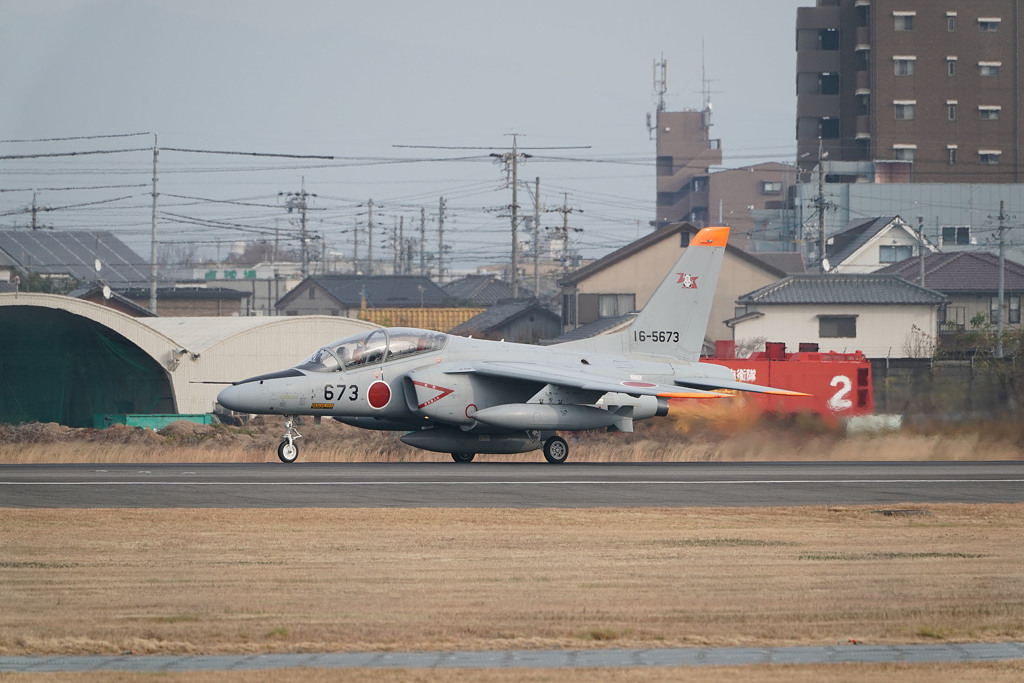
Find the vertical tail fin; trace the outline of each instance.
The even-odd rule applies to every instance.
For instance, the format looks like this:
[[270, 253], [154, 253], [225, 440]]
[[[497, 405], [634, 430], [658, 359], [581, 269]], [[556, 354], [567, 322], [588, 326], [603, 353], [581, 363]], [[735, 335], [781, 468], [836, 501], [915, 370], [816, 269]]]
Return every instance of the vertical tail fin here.
[[564, 343], [559, 346], [595, 352], [618, 353], [633, 357], [652, 356], [697, 362], [702, 348], [715, 291], [729, 234], [730, 227], [709, 227], [701, 230], [692, 238], [689, 245], [629, 327], [619, 332]]
[[642, 355], [669, 356], [677, 359], [695, 361], [699, 359], [730, 229], [729, 227], [709, 227], [701, 230], [695, 235], [673, 269], [669, 272], [630, 326], [620, 334], [624, 335], [623, 345], [626, 355]]

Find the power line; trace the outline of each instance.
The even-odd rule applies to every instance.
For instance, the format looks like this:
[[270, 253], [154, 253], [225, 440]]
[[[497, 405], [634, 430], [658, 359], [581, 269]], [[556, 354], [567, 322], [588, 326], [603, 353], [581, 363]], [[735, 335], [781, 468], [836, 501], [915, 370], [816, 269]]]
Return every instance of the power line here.
[[146, 136], [153, 134], [149, 132], [138, 132], [136, 133], [129, 133], [101, 135], [83, 136], [61, 137], [42, 138], [30, 139], [18, 139], [0, 140], [0, 143], [6, 144], [11, 143], [29, 143], [46, 142], [65, 141], [88, 140], [131, 137]]

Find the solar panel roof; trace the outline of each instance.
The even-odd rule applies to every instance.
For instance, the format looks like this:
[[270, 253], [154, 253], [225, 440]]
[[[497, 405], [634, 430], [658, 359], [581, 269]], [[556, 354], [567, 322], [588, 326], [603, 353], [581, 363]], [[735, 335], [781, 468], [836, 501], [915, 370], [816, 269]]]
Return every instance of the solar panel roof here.
[[[49, 275], [66, 274], [82, 282], [92, 282], [101, 279], [112, 286], [139, 285], [149, 282], [150, 264], [108, 231], [0, 230], [0, 250], [24, 270]], [[97, 274], [94, 263], [98, 259], [101, 264], [101, 271]]]

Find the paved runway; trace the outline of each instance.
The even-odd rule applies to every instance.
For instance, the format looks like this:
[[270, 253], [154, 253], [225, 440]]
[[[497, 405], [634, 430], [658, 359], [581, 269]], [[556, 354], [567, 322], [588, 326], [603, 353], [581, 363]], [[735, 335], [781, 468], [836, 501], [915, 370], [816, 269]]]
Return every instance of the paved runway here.
[[526, 650], [504, 651], [388, 653], [328, 653], [201, 656], [94, 656], [0, 657], [0, 672], [40, 673], [45, 672], [123, 671], [139, 672], [261, 670], [303, 667], [333, 669], [372, 668], [447, 669], [488, 668], [586, 668], [734, 666], [757, 664], [974, 662], [1024, 659], [1024, 642], [942, 645], [848, 645], [838, 646], [697, 648], [574, 650]]
[[578, 507], [874, 505], [883, 506], [918, 503], [1024, 503], [1024, 462], [723, 463], [567, 464], [555, 466], [544, 463], [315, 463], [99, 465], [0, 465], [0, 507], [52, 507], [59, 508], [126, 507], [168, 508], [221, 507], [287, 508], [314, 507]]

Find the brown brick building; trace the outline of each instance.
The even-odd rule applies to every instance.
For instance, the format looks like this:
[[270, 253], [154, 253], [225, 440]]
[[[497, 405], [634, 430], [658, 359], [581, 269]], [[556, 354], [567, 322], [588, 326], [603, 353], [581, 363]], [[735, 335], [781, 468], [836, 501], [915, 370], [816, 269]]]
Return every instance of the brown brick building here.
[[819, 146], [830, 161], [892, 161], [895, 175], [875, 182], [960, 183], [1022, 183], [1020, 149], [1024, 126], [1022, 114], [1022, 2], [1018, 0], [817, 0], [817, 6], [798, 8], [796, 28], [797, 68], [797, 124], [798, 164], [806, 172], [818, 164]]

